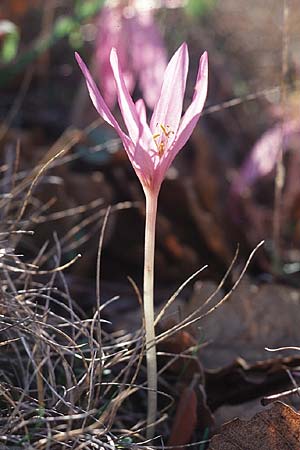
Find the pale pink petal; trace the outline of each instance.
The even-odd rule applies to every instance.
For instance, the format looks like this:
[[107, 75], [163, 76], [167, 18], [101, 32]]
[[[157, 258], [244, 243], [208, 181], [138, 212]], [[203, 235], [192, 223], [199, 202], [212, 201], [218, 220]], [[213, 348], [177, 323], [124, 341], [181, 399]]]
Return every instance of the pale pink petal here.
[[184, 43], [175, 53], [169, 63], [165, 72], [160, 96], [153, 113], [150, 126], [152, 133], [155, 133], [155, 129], [162, 124], [164, 126], [169, 126], [174, 133], [170, 138], [170, 145], [176, 134], [182, 113], [183, 98], [185, 90], [188, 67], [188, 54], [187, 45]]
[[125, 134], [112, 114], [107, 106], [98, 89], [87, 67], [83, 61], [78, 53], [75, 53], [75, 56], [85, 78], [89, 94], [93, 104], [96, 109], [101, 117], [114, 128], [119, 135], [123, 142], [126, 150], [130, 149], [129, 148], [129, 137]]
[[136, 101], [135, 105], [137, 113], [139, 117], [141, 123], [144, 124], [146, 123], [147, 125], [146, 110], [145, 104], [143, 99], [140, 99]]
[[118, 96], [119, 106], [126, 126], [128, 131], [129, 135], [134, 143], [136, 143], [139, 137], [140, 133], [140, 123], [137, 112], [135, 106], [126, 86], [125, 82], [119, 63], [117, 54], [115, 49], [112, 49], [110, 57], [110, 60], [115, 79]]
[[154, 173], [154, 184], [160, 186], [164, 179], [167, 171], [169, 168], [174, 158], [170, 157], [173, 156], [169, 154], [164, 157], [160, 159], [159, 164], [156, 165]]
[[158, 181], [163, 179], [166, 172], [172, 163], [177, 154], [183, 147], [192, 133], [198, 120], [203, 108], [207, 93], [208, 79], [208, 64], [207, 53], [205, 52], [200, 59], [194, 95], [191, 104], [184, 115], [180, 124], [179, 129], [172, 146], [169, 147], [160, 162], [160, 164], [156, 171], [156, 177]]
[[176, 155], [183, 147], [190, 137], [198, 121], [200, 116], [207, 96], [208, 80], [208, 59], [207, 52], [204, 52], [200, 59], [199, 66], [195, 88], [194, 96], [190, 105], [186, 111], [181, 121], [178, 131], [177, 135], [175, 138], [174, 147], [172, 150], [173, 156], [172, 160]]
[[136, 146], [135, 145], [134, 155], [131, 161], [134, 169], [141, 182], [144, 188], [146, 186], [149, 187], [153, 187], [153, 176], [154, 178], [153, 162], [148, 151], [141, 146], [138, 142]]
[[145, 104], [143, 99], [139, 99], [135, 104], [136, 109], [138, 116], [140, 122], [141, 128], [140, 132], [144, 133], [152, 142], [153, 140], [153, 136], [149, 126], [147, 122], [146, 111], [146, 109]]
[[93, 104], [96, 109], [102, 118], [110, 125], [114, 128], [120, 137], [123, 143], [125, 149], [131, 162], [135, 151], [133, 144], [127, 135], [122, 129], [110, 111], [108, 107], [102, 97], [88, 69], [85, 64], [82, 60], [78, 53], [75, 53], [75, 56], [81, 70], [85, 78], [86, 84]]
[[141, 126], [140, 128], [139, 143], [143, 149], [145, 149], [150, 156], [151, 157], [154, 152], [151, 152], [151, 148], [156, 146], [155, 145], [151, 131], [148, 124], [147, 125], [146, 108], [143, 99], [139, 99], [135, 104], [136, 109], [140, 122]]

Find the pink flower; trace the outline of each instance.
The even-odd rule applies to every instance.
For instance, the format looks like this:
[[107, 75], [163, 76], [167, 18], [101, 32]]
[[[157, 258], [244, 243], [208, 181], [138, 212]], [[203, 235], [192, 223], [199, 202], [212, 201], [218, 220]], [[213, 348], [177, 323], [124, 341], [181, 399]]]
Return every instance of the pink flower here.
[[286, 122], [278, 124], [266, 131], [255, 144], [240, 171], [235, 178], [231, 186], [231, 192], [239, 196], [243, 196], [247, 191], [255, 182], [259, 178], [266, 176], [274, 170], [280, 154], [281, 148], [284, 152], [289, 149], [289, 144], [293, 137], [298, 138], [300, 131], [299, 120], [290, 120]]
[[145, 192], [158, 193], [166, 172], [177, 154], [185, 144], [191, 135], [201, 114], [207, 94], [208, 74], [208, 66], [207, 53], [205, 52], [200, 59], [198, 72], [192, 101], [182, 118], [183, 101], [188, 70], [188, 46], [184, 43], [175, 53], [169, 63], [165, 72], [160, 95], [154, 109], [149, 126], [146, 120], [146, 110], [144, 101], [141, 99], [134, 103], [127, 88], [118, 58], [116, 50], [112, 49], [110, 56], [111, 65], [116, 85], [119, 105], [128, 134], [124, 132], [110, 111], [99, 91], [86, 66], [78, 54], [76, 54], [77, 61], [85, 77], [88, 90], [92, 101], [100, 116], [115, 129], [122, 141], [128, 156]]
[[116, 48], [118, 55], [120, 65], [126, 85], [130, 93], [134, 90], [137, 80], [146, 103], [150, 108], [154, 107], [155, 102], [159, 95], [162, 77], [167, 64], [167, 57], [165, 47], [160, 33], [153, 19], [153, 10], [139, 10], [138, 8], [118, 5], [113, 7], [107, 6], [103, 8], [99, 17], [98, 26], [99, 30], [96, 42], [96, 54], [97, 70], [99, 74], [100, 86], [103, 93], [103, 97], [110, 108], [114, 106], [116, 101], [116, 93], [113, 73], [110, 64], [110, 53], [112, 48]]

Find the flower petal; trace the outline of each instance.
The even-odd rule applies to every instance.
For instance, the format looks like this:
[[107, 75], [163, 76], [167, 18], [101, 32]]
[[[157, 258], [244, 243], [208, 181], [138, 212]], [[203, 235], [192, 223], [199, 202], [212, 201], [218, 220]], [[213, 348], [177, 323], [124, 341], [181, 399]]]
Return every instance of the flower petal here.
[[141, 146], [138, 142], [134, 150], [134, 155], [132, 159], [130, 158], [133, 167], [137, 175], [140, 180], [143, 187], [148, 187], [153, 188], [153, 176], [154, 178], [153, 162], [148, 151]]
[[138, 142], [142, 149], [147, 152], [150, 157], [152, 161], [152, 172], [154, 169], [155, 162], [153, 158], [157, 153], [154, 140], [151, 131], [147, 122], [146, 113], [146, 109], [145, 104], [143, 99], [139, 99], [135, 104], [138, 116], [141, 124], [139, 140]]
[[143, 99], [140, 99], [136, 101], [135, 105], [137, 113], [139, 117], [139, 119], [142, 124], [146, 123], [146, 108], [145, 103]]
[[90, 97], [94, 106], [98, 112], [100, 116], [116, 130], [123, 142], [129, 139], [127, 135], [123, 131], [116, 120], [106, 104], [99, 91], [87, 67], [83, 61], [78, 53], [75, 53], [75, 57], [85, 78]]
[[191, 135], [195, 127], [203, 108], [207, 93], [208, 79], [208, 59], [206, 51], [200, 58], [199, 66], [195, 88], [195, 92], [191, 103], [184, 115], [182, 119], [176, 136], [172, 146], [168, 150], [161, 160], [159, 166], [156, 171], [156, 177], [160, 180], [164, 178], [166, 172], [172, 163], [177, 154], [183, 147]]
[[172, 160], [180, 150], [185, 144], [191, 135], [201, 114], [206, 98], [207, 94], [208, 82], [208, 57], [207, 52], [204, 52], [200, 59], [199, 66], [195, 88], [194, 96], [190, 105], [182, 118], [174, 144], [173, 153], [175, 153]]
[[154, 110], [151, 120], [150, 127], [154, 135], [156, 127], [161, 125], [170, 127], [174, 133], [170, 139], [170, 145], [177, 131], [182, 112], [183, 99], [185, 90], [188, 67], [188, 50], [185, 42], [176, 52], [171, 59], [166, 69], [160, 96]]
[[146, 108], [145, 103], [143, 99], [139, 99], [135, 104], [136, 109], [139, 119], [141, 127], [141, 132], [147, 136], [152, 141], [153, 141], [153, 137], [149, 126], [147, 122], [146, 112]]
[[139, 136], [141, 127], [137, 112], [135, 106], [126, 86], [125, 82], [119, 63], [117, 54], [116, 49], [113, 48], [110, 55], [110, 60], [116, 83], [119, 105], [125, 124], [128, 130], [129, 135], [134, 143], [137, 143]]

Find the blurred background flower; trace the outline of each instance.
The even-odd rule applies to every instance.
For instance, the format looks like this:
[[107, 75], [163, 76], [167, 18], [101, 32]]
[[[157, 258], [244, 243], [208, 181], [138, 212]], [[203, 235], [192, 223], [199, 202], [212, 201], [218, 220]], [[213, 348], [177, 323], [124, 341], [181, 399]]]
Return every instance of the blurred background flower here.
[[152, 109], [160, 93], [161, 82], [167, 61], [167, 53], [162, 36], [154, 19], [154, 8], [142, 6], [137, 2], [129, 2], [123, 1], [115, 2], [107, 1], [98, 18], [98, 31], [96, 41], [96, 49], [97, 73], [104, 98], [109, 107], [113, 107], [116, 101], [116, 94], [115, 83], [109, 61], [109, 57], [112, 47], [116, 48], [122, 70], [128, 90], [132, 93], [137, 84], [148, 107]]

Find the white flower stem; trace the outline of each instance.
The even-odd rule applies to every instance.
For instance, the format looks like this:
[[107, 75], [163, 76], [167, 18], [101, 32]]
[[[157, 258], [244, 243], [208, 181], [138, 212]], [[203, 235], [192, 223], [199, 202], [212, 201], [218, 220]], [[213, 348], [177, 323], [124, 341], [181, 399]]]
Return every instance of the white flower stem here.
[[157, 411], [157, 364], [155, 339], [154, 316], [154, 297], [153, 293], [154, 285], [154, 261], [155, 239], [155, 231], [157, 208], [158, 193], [154, 193], [151, 191], [145, 191], [146, 201], [146, 213], [145, 236], [144, 265], [144, 290], [143, 294], [145, 327], [146, 347], [147, 374], [148, 394], [147, 423], [147, 438], [150, 439], [153, 437], [155, 429], [153, 424], [156, 419]]

